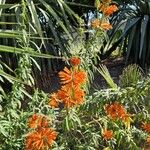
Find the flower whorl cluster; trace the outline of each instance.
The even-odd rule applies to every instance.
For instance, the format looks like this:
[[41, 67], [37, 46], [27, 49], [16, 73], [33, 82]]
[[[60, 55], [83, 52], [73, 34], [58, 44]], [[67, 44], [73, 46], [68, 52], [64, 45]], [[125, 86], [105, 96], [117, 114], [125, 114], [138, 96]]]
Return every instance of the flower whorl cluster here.
[[26, 136], [25, 145], [25, 149], [28, 150], [40, 150], [49, 149], [53, 143], [56, 138], [57, 134], [56, 133], [53, 129], [48, 127], [48, 121], [46, 117], [46, 116], [35, 114], [31, 116], [28, 120], [28, 124], [27, 124], [28, 126], [32, 131], [27, 134]]
[[82, 104], [84, 100], [84, 96], [85, 94], [83, 89], [82, 88], [82, 84], [84, 84], [86, 80], [86, 75], [85, 71], [79, 69], [80, 61], [81, 60], [77, 57], [73, 57], [69, 60], [71, 67], [69, 70], [66, 66], [62, 71], [59, 72], [60, 82], [62, 86], [61, 85], [61, 89], [51, 95], [49, 103], [49, 105], [53, 108], [59, 107], [59, 103], [63, 103], [64, 107], [67, 108], [68, 108]]
[[103, 0], [97, 7], [98, 11], [101, 12], [102, 12], [103, 17], [102, 19], [98, 19], [98, 18], [91, 21], [91, 27], [95, 29], [99, 29], [100, 28], [104, 30], [107, 30], [112, 29], [112, 25], [110, 24], [108, 20], [109, 16], [118, 10], [117, 6], [113, 4], [114, 5], [110, 4], [113, 2], [110, 0]]

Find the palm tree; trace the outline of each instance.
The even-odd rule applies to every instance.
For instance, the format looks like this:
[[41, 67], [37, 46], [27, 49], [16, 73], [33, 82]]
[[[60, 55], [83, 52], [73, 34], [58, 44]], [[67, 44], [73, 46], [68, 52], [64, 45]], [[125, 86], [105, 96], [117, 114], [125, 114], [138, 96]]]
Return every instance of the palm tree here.
[[[136, 0], [132, 1], [128, 1], [124, 4], [124, 0], [119, 10], [116, 15], [112, 18], [112, 21], [114, 25], [114, 29], [112, 31], [111, 35], [111, 39], [113, 39], [114, 35], [119, 35], [117, 40], [113, 43], [112, 47], [106, 52], [110, 55], [112, 51], [116, 49], [116, 47], [122, 45], [124, 51], [126, 55], [126, 61], [130, 60], [130, 62], [139, 64], [142, 68], [146, 68], [145, 67], [150, 65], [150, 50], [149, 52], [150, 44], [149, 40], [150, 32], [150, 27], [149, 29], [150, 21], [150, 1], [148, 0]], [[121, 34], [117, 34], [120, 32], [121, 30]]]

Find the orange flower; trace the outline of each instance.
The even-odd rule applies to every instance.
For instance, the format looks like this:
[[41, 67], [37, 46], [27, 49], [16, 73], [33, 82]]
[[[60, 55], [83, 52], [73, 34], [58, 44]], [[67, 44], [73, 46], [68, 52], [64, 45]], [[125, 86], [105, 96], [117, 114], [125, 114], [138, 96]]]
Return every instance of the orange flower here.
[[51, 93], [51, 97], [49, 102], [49, 106], [51, 106], [53, 108], [58, 108], [59, 104], [59, 102], [60, 102], [58, 98], [58, 94], [57, 93], [53, 93], [52, 95]]
[[[81, 84], [85, 83], [86, 79], [86, 73], [78, 68], [79, 67], [72, 67], [70, 70], [66, 67], [63, 69], [64, 70], [59, 72], [60, 81], [63, 85], [59, 91], [53, 96], [52, 97], [49, 105], [53, 106], [54, 107], [58, 107], [58, 103], [56, 103], [60, 101], [65, 104], [63, 105], [67, 108], [69, 108], [74, 106], [79, 105], [83, 103], [84, 92], [81, 88]], [[70, 59], [70, 62], [72, 66], [76, 66], [80, 64], [80, 59], [76, 57], [74, 57]]]
[[119, 104], [115, 102], [116, 103], [114, 103], [110, 105], [106, 105], [105, 107], [105, 111], [108, 116], [109, 117], [114, 120], [117, 119], [122, 119], [123, 120], [127, 114], [126, 115], [126, 110], [123, 108], [124, 107]]
[[74, 76], [74, 85], [84, 84], [86, 80], [86, 75], [85, 71], [75, 71]]
[[113, 136], [113, 132], [110, 130], [105, 129], [102, 133], [103, 138], [106, 140], [108, 140], [112, 138]]
[[148, 136], [146, 140], [149, 145], [150, 143], [150, 136]]
[[110, 23], [108, 22], [102, 22], [98, 19], [96, 19], [92, 21], [91, 24], [92, 28], [98, 29], [99, 28], [103, 28], [101, 29], [107, 30], [112, 29], [112, 27]]
[[76, 66], [80, 64], [81, 61], [80, 58], [76, 57], [72, 57], [71, 59], [70, 57], [70, 63], [72, 66]]
[[45, 116], [42, 116], [40, 115], [35, 114], [31, 116], [28, 120], [28, 127], [31, 128], [44, 127], [46, 127], [48, 124], [48, 122]]
[[98, 7], [99, 10], [103, 12], [105, 9], [106, 7], [107, 6], [102, 3], [100, 3]]
[[102, 29], [107, 30], [112, 29], [112, 27], [110, 23], [108, 22], [102, 22], [100, 26]]
[[70, 85], [66, 85], [62, 87], [61, 90], [58, 91], [58, 95], [59, 99], [61, 99], [67, 109], [68, 108], [73, 107], [73, 106], [82, 104], [84, 100], [83, 101], [84, 95], [85, 95], [83, 90], [79, 88], [74, 86], [70, 87]]
[[144, 123], [143, 122], [142, 127], [145, 131], [150, 133], [150, 123]]
[[37, 130], [33, 131], [27, 135], [25, 143], [25, 146], [26, 150], [41, 150], [50, 148], [50, 147], [55, 139], [56, 139], [56, 135], [57, 136], [55, 131], [50, 128], [37, 128]]
[[91, 21], [91, 27], [97, 29], [95, 28], [100, 28], [100, 20], [98, 19], [93, 19], [95, 20]]
[[110, 15], [118, 10], [118, 7], [115, 5], [111, 5], [107, 7], [103, 10], [103, 12], [105, 16], [109, 16]]
[[67, 84], [71, 83], [72, 85], [72, 83], [76, 86], [80, 85], [78, 84], [83, 84], [85, 82], [86, 78], [86, 73], [83, 71], [79, 71], [75, 69], [74, 71], [70, 71], [69, 69], [65, 67], [64, 70], [59, 72], [59, 76], [62, 84]]
[[59, 74], [60, 79], [62, 84], [66, 84], [71, 82], [72, 80], [72, 71], [71, 71], [66, 67], [62, 70], [64, 71], [60, 71]]

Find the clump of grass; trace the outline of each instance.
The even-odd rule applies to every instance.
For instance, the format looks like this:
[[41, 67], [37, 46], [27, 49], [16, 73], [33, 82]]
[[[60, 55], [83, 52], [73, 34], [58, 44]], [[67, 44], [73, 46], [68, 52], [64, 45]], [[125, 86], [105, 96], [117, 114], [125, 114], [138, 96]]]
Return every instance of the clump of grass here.
[[129, 65], [125, 68], [124, 69], [122, 73], [122, 75], [120, 75], [120, 86], [124, 88], [125, 87], [131, 87], [136, 84], [137, 84], [138, 81], [141, 80], [143, 75], [142, 74], [142, 70], [139, 66], [135, 64], [130, 64], [132, 65]]

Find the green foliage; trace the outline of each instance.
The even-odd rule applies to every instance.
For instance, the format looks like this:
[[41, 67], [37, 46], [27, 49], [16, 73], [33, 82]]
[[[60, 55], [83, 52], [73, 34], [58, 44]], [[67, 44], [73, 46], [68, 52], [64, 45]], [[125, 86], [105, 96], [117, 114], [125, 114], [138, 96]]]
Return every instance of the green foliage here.
[[[0, 59], [1, 57], [0, 66], [0, 82], [2, 83], [0, 86], [0, 145], [0, 149], [9, 149], [13, 150], [20, 149], [24, 149], [24, 145], [25, 135], [28, 131], [26, 123], [30, 115], [35, 113], [44, 114], [53, 118], [53, 111], [49, 109], [47, 105], [45, 105], [47, 102], [47, 96], [45, 93], [35, 92], [32, 86], [34, 85], [34, 80], [32, 76], [32, 68], [34, 64], [39, 68], [39, 66], [33, 57], [49, 58], [60, 58], [52, 55], [44, 54], [40, 54], [40, 48], [41, 44], [45, 46], [44, 36], [38, 12], [36, 11], [40, 9], [40, 7], [47, 6], [45, 1], [41, 1], [40, 5], [36, 5], [33, 1], [28, 1], [22, 0], [17, 3], [13, 4], [8, 3], [8, 1], [0, 1], [0, 14], [1, 18], [0, 23], [0, 43], [1, 41], [0, 50]], [[51, 9], [51, 14], [56, 20], [60, 19], [58, 26], [62, 28], [65, 33], [70, 35], [68, 30], [64, 24], [51, 7], [49, 4], [49, 9]], [[66, 4], [62, 4], [68, 9]], [[36, 41], [40, 39], [40, 44]], [[34, 93], [32, 96], [32, 92]]]
[[[145, 140], [148, 134], [142, 130], [141, 126], [142, 122], [149, 121], [150, 117], [149, 113], [150, 103], [148, 102], [149, 96], [148, 92], [149, 94], [150, 78], [148, 77], [136, 84], [131, 88], [106, 89], [94, 92], [93, 94], [86, 97], [86, 103], [79, 107], [80, 108], [73, 109], [68, 112], [62, 110], [59, 115], [58, 120], [63, 123], [62, 127], [60, 122], [58, 127], [59, 131], [59, 135], [57, 142], [60, 148], [61, 149], [65, 149], [69, 150], [74, 149], [79, 149], [86, 150], [84, 149], [94, 150], [108, 148], [112, 150], [118, 149], [129, 150], [139, 150], [143, 148], [146, 144]], [[115, 121], [110, 119], [107, 115], [104, 109], [104, 105], [112, 103], [116, 101], [124, 106], [128, 113], [130, 113], [131, 121], [131, 125], [128, 129], [121, 121]], [[103, 140], [102, 131], [105, 128], [113, 130], [113, 138], [108, 141]]]
[[119, 10], [116, 14], [112, 19], [114, 26], [112, 33], [111, 32], [112, 37], [119, 31], [121, 30], [122, 32], [117, 41], [113, 43], [112, 49], [114, 49], [121, 44], [123, 45], [122, 48], [124, 52], [125, 54], [126, 52], [126, 60], [129, 61], [129, 60], [133, 63], [137, 63], [144, 68], [145, 67], [150, 64], [149, 60], [150, 56], [149, 51], [149, 40], [150, 32], [149, 28], [150, 24], [150, 18], [149, 20], [150, 11], [149, 4], [150, 4], [149, 0], [143, 0], [145, 1], [139, 0], [135, 0], [131, 2], [126, 4], [127, 3], [122, 3], [122, 4], [119, 9]]
[[[115, 134], [114, 136], [115, 140], [112, 144], [113, 145], [109, 145], [109, 141], [106, 146], [110, 147], [110, 149], [141, 149], [142, 143], [146, 137], [147, 135], [141, 129], [141, 125], [145, 120], [149, 120], [149, 102], [146, 100], [149, 99], [148, 89], [149, 83], [149, 78], [148, 76], [145, 80], [138, 83], [133, 86], [135, 87], [129, 88], [120, 88], [113, 90], [115, 89], [107, 89], [99, 91], [96, 91], [92, 96], [88, 97], [87, 103], [83, 106], [81, 107], [82, 111], [90, 115], [86, 115], [91, 117], [86, 120], [91, 120], [89, 119], [93, 118], [93, 124], [97, 124], [98, 123], [100, 124], [100, 128], [105, 128], [106, 125], [108, 128], [113, 130]], [[123, 104], [127, 110], [131, 115], [132, 120], [130, 129], [125, 129], [124, 125], [118, 122], [111, 121], [110, 119], [105, 116], [104, 107], [105, 104], [109, 104], [110, 102], [114, 102], [116, 101]]]
[[[14, 4], [7, 4], [0, 0], [2, 9], [1, 14], [4, 20], [0, 22], [3, 29], [0, 33], [1, 42], [0, 49], [3, 53], [0, 58], [2, 58], [0, 65], [0, 80], [2, 84], [0, 88], [0, 150], [20, 150], [24, 149], [27, 134], [31, 131], [28, 127], [28, 118], [34, 114], [46, 115], [50, 121], [53, 128], [55, 128], [58, 134], [56, 140], [51, 149], [56, 150], [95, 150], [99, 149], [104, 150], [138, 150], [144, 148], [146, 144], [146, 138], [150, 135], [141, 128], [141, 123], [150, 121], [150, 95], [150, 75], [142, 79], [137, 66], [132, 66], [124, 71], [122, 76], [121, 85], [116, 85], [112, 79], [106, 67], [102, 65], [99, 70], [95, 64], [97, 63], [99, 48], [103, 46], [103, 42], [107, 37], [105, 32], [101, 30], [93, 31], [88, 35], [90, 35], [89, 39], [85, 41], [84, 34], [86, 30], [82, 31], [82, 37], [80, 33], [80, 39], [77, 34], [76, 40], [66, 45], [61, 40], [61, 33], [65, 33], [68, 38], [71, 38], [67, 27], [68, 21], [67, 14], [76, 17], [63, 0], [51, 1], [45, 0], [38, 0], [39, 4], [34, 3], [35, 1], [22, 0], [20, 3]], [[40, 54], [40, 44], [32, 39], [40, 39], [44, 47], [46, 43], [42, 35], [44, 34], [40, 22], [40, 15], [48, 21], [49, 28], [54, 37], [57, 47], [66, 46], [70, 53], [66, 58], [73, 56], [79, 56], [81, 59], [81, 68], [88, 72], [88, 76], [92, 80], [94, 77], [93, 71], [98, 71], [107, 81], [111, 88], [86, 93], [85, 102], [80, 106], [72, 108], [65, 108], [63, 105], [58, 108], [53, 109], [48, 104], [49, 95], [39, 90], [34, 89], [34, 80], [32, 76], [32, 68], [34, 64], [40, 68], [34, 57], [51, 58], [57, 58], [52, 55]], [[112, 102], [117, 102], [123, 106], [129, 115], [126, 122], [119, 119], [115, 120], [111, 119], [106, 113], [105, 106], [114, 103]], [[8, 62], [8, 64], [4, 61], [5, 55], [8, 59], [11, 56], [16, 58], [16, 67], [13, 68]], [[15, 16], [15, 22], [6, 22], [5, 17], [3, 17], [12, 11]], [[113, 136], [109, 140], [104, 139], [103, 132], [106, 129], [113, 131]], [[11, 25], [9, 30], [8, 26], [3, 26], [6, 24]], [[10, 83], [9, 90], [6, 83]], [[56, 10], [60, 7], [61, 13]], [[61, 31], [59, 37], [58, 35], [59, 31]], [[32, 18], [32, 22], [28, 21]], [[129, 82], [125, 82], [128, 78]], [[139, 20], [137, 19], [133, 24]], [[61, 16], [67, 16], [64, 18]], [[128, 83], [134, 83], [129, 85]]]
[[98, 71], [103, 77], [111, 88], [117, 88], [117, 86], [114, 82], [110, 75], [108, 70], [106, 66], [102, 65], [101, 65], [99, 69], [97, 69]]
[[124, 69], [121, 76], [120, 77], [120, 86], [125, 88], [126, 87], [131, 87], [138, 83], [138, 80], [139, 82], [142, 78], [142, 70], [139, 66], [135, 64], [130, 64], [132, 65], [129, 65], [125, 68]]
[[[3, 52], [1, 55], [3, 55], [2, 60], [10, 63], [6, 64], [11, 67], [17, 67], [17, 60], [18, 60], [17, 56], [13, 54], [13, 58], [11, 54], [7, 55], [3, 53], [5, 52], [17, 53], [18, 54], [23, 53], [27, 53], [31, 56], [36, 57], [43, 57], [40, 59], [36, 58], [44, 74], [48, 68], [51, 71], [53, 67], [55, 70], [56, 64], [60, 61], [59, 59], [62, 54], [67, 52], [67, 44], [68, 40], [72, 40], [73, 36], [72, 31], [76, 31], [76, 27], [71, 25], [80, 22], [80, 18], [71, 10], [65, 2], [61, 0], [53, 1], [45, 1], [41, 0], [35, 1], [26, 0], [28, 1], [15, 1], [15, 3], [8, 1], [0, 1], [1, 7], [0, 5], [1, 10], [0, 17], [1, 15], [0, 24], [0, 52]], [[26, 48], [20, 47], [19, 43], [23, 40], [27, 40], [25, 42], [28, 44]], [[39, 70], [34, 67], [35, 74]], [[40, 54], [45, 52], [46, 54]], [[51, 55], [52, 56], [45, 55], [47, 54]], [[54, 60], [49, 58], [55, 58]], [[48, 58], [50, 59], [43, 59], [44, 58]], [[24, 27], [23, 23], [25, 25], [25, 29]], [[52, 57], [55, 55], [57, 57]], [[22, 31], [22, 27], [24, 30]], [[13, 64], [10, 62], [14, 62]], [[46, 70], [45, 65], [47, 68]], [[60, 10], [60, 12], [57, 11]]]

